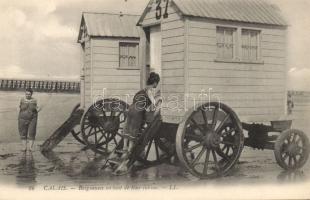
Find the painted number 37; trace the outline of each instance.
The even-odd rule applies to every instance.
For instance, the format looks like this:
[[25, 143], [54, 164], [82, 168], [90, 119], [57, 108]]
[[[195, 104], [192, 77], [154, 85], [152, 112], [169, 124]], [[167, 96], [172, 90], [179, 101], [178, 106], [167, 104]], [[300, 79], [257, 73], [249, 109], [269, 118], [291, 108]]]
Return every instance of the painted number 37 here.
[[[161, 19], [163, 11], [162, 13], [162, 5], [161, 7], [162, 0], [156, 0], [156, 5], [157, 3], [156, 10], [156, 18], [157, 20]], [[163, 18], [168, 18], [168, 6], [169, 0], [163, 0], [163, 1], [165, 4], [165, 8], [163, 16]]]

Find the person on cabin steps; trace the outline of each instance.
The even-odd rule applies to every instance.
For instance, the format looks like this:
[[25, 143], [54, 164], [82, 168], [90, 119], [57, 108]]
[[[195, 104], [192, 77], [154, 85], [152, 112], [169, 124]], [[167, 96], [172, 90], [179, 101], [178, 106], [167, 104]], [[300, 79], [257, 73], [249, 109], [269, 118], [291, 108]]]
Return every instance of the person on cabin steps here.
[[151, 72], [149, 77], [147, 81], [147, 86], [143, 89], [136, 93], [133, 99], [133, 103], [130, 105], [129, 109], [126, 123], [123, 136], [124, 136], [124, 144], [128, 144], [123, 149], [122, 162], [115, 171], [116, 174], [121, 174], [125, 173], [129, 171], [127, 164], [129, 160], [128, 158], [130, 153], [134, 146], [142, 127], [146, 117], [146, 112], [154, 112], [154, 116], [159, 114], [160, 107], [162, 100], [160, 95], [156, 94], [155, 90], [160, 80], [160, 76], [155, 72]]

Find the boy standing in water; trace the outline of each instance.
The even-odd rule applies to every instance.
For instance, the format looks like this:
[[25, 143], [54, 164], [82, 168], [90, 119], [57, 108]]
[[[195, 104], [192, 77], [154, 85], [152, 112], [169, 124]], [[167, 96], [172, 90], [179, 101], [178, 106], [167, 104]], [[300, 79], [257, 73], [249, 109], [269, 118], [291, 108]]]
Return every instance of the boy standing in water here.
[[36, 134], [37, 120], [39, 111], [37, 105], [37, 100], [32, 97], [33, 91], [31, 88], [27, 88], [25, 92], [25, 97], [21, 99], [20, 104], [20, 110], [18, 118], [18, 125], [19, 131], [23, 146], [23, 150], [26, 151], [28, 147], [27, 147], [28, 142], [30, 144], [29, 149], [31, 151], [33, 150], [34, 142]]

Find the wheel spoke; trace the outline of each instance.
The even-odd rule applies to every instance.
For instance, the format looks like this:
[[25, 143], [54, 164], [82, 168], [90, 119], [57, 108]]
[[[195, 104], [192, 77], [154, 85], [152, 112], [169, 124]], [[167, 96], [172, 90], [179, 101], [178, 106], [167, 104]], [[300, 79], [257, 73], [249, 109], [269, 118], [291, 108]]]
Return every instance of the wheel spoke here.
[[214, 160], [215, 167], [218, 171], [219, 169], [219, 167], [217, 158], [216, 154], [214, 150], [212, 150], [212, 153]]
[[227, 161], [230, 161], [230, 157], [228, 156], [229, 148], [227, 148], [227, 152], [224, 154], [220, 155], [221, 157]]
[[114, 136], [113, 140], [116, 146], [117, 144], [118, 146], [118, 143], [115, 137]]
[[192, 117], [190, 120], [196, 128], [198, 128], [201, 132], [202, 134], [204, 131], [196, 122]]
[[186, 136], [186, 138], [194, 139], [195, 141], [199, 141], [199, 142], [203, 140], [202, 137], [202, 136], [192, 134], [188, 133], [184, 135]]
[[293, 156], [293, 160], [296, 166], [297, 163], [297, 159], [296, 156]]
[[194, 167], [196, 163], [197, 162], [198, 162], [203, 154], [206, 150], [206, 148], [202, 148], [202, 149], [194, 160], [191, 164], [191, 167]]
[[145, 159], [146, 161], [149, 154], [151, 147], [153, 141], [151, 140], [148, 145], [147, 150], [145, 154], [144, 160]]
[[187, 149], [184, 150], [187, 152], [189, 152], [193, 150], [202, 146], [202, 144], [200, 143], [198, 144], [193, 146]]
[[73, 130], [73, 134], [76, 136], [78, 136], [81, 132], [80, 131], [76, 132]]
[[121, 112], [120, 110], [117, 116], [116, 114], [116, 117], [120, 117], [121, 114], [123, 114], [122, 110]]
[[290, 168], [292, 165], [292, 156], [289, 156], [289, 164], [288, 162]]
[[103, 148], [102, 146], [96, 146], [97, 149], [101, 149], [102, 150], [107, 151], [107, 148]]
[[219, 108], [217, 105], [214, 109], [212, 120], [212, 130], [214, 130], [216, 126], [217, 120], [216, 121], [217, 117]]
[[206, 114], [204, 110], [204, 109], [201, 108], [200, 110], [202, 114], [205, 124], [205, 128], [208, 129], [209, 128], [208, 125], [208, 119]]
[[98, 140], [98, 143], [100, 143], [100, 141], [101, 141], [103, 137], [105, 137], [103, 133]]
[[207, 150], [205, 160], [203, 171], [203, 174], [206, 175], [207, 173], [209, 160], [210, 152], [212, 150], [208, 149]]
[[292, 144], [292, 139], [290, 135], [287, 139], [288, 143], [288, 144]]
[[105, 144], [107, 150], [108, 149], [109, 137], [110, 133], [107, 133]]
[[223, 120], [223, 122], [222, 120], [216, 131], [217, 134], [224, 129], [222, 129], [223, 126], [230, 117], [230, 116], [228, 113]]
[[[98, 144], [98, 141], [97, 134], [95, 134], [95, 144]], [[95, 129], [94, 127], [95, 131], [96, 133], [97, 131], [96, 127]]]
[[226, 141], [222, 140], [224, 141], [221, 141], [221, 143], [227, 145], [231, 146], [235, 146], [237, 145], [232, 142]]
[[93, 127], [91, 127], [88, 133], [87, 137], [90, 137], [91, 136], [91, 132], [93, 129]]
[[283, 160], [284, 161], [287, 159], [288, 155], [285, 151], [283, 158], [282, 156]]
[[116, 132], [116, 135], [120, 136], [118, 137], [122, 137], [124, 136], [120, 133]]
[[227, 146], [227, 148], [225, 154], [228, 155], [230, 146]]
[[84, 126], [84, 130], [85, 130], [91, 126], [88, 122], [88, 124], [85, 128]]
[[295, 142], [297, 134], [295, 133], [293, 133], [293, 137], [292, 142]]
[[228, 148], [227, 144], [226, 146], [225, 144], [221, 149], [222, 152], [224, 152], [226, 148]]
[[154, 140], [155, 149], [156, 153], [156, 157], [158, 161], [159, 159], [159, 153], [158, 146], [156, 140]]

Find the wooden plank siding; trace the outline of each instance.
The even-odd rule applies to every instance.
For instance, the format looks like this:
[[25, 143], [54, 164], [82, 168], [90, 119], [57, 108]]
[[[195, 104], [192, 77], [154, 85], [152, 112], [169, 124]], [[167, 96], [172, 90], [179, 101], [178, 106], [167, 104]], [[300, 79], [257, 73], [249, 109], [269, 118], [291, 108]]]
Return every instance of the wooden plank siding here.
[[[117, 38], [91, 38], [91, 44], [88, 49], [85, 53], [85, 63], [87, 60], [87, 64], [85, 66], [85, 97], [86, 107], [90, 106], [92, 102], [101, 97], [103, 98], [114, 97], [118, 96], [122, 99], [127, 101], [126, 96], [135, 94], [140, 88], [140, 69], [119, 69], [119, 42], [131, 42], [140, 43], [139, 39]], [[141, 67], [140, 62], [139, 63], [139, 67]], [[139, 44], [139, 49], [141, 46]], [[131, 102], [131, 99], [128, 101]]]
[[[190, 95], [197, 98], [203, 91], [207, 93], [210, 87], [213, 95], [217, 96], [214, 100], [218, 98], [224, 103], [232, 107], [236, 112], [242, 121], [252, 122], [267, 121], [278, 119], [285, 114], [286, 84], [286, 58], [286, 35], [284, 29], [277, 29], [274, 27], [249, 25], [244, 23], [234, 23], [204, 20], [200, 19], [190, 18], [188, 28], [188, 47], [187, 51], [188, 57], [188, 81], [187, 85]], [[225, 26], [261, 30], [260, 45], [262, 63], [226, 62], [216, 62], [217, 53], [216, 40], [216, 26]]]
[[83, 65], [82, 74], [84, 77], [83, 83], [81, 81], [81, 87], [82, 85], [81, 92], [81, 97], [80, 102], [81, 100], [81, 106], [85, 106], [86, 104], [86, 99], [88, 99], [90, 95], [91, 85], [90, 77], [91, 73], [91, 56], [90, 40], [86, 40], [84, 45], [83, 58]]

